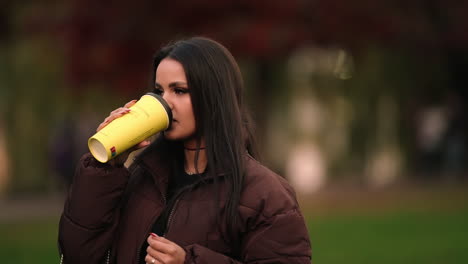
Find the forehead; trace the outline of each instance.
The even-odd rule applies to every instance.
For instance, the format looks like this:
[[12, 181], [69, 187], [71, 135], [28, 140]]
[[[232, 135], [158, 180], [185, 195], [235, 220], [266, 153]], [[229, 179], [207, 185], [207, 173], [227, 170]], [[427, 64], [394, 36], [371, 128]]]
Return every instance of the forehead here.
[[176, 79], [179, 81], [185, 81], [186, 79], [185, 75], [185, 71], [182, 64], [179, 62], [173, 59], [169, 58], [166, 58], [161, 61], [156, 70], [156, 80], [157, 82], [165, 80]]

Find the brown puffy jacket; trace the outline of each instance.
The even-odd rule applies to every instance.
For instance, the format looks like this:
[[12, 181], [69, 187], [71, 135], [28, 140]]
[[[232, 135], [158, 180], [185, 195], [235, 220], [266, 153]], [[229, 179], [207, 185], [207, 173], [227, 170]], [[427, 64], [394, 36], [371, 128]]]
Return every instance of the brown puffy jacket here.
[[[221, 217], [217, 218], [215, 186], [209, 179], [181, 195], [174, 207], [167, 228], [165, 237], [183, 247], [187, 251], [185, 263], [311, 263], [311, 249], [307, 229], [293, 190], [285, 180], [268, 169], [249, 156], [246, 156], [246, 171], [244, 185], [239, 207], [240, 222], [235, 231], [239, 236], [236, 246], [232, 246], [225, 225], [216, 225], [217, 219], [225, 219], [221, 209]], [[125, 201], [125, 206], [121, 205], [130, 174], [125, 167], [119, 168], [97, 162], [89, 153], [82, 157], [66, 202], [59, 226], [59, 246], [65, 264], [80, 263], [114, 263], [137, 264], [140, 248], [148, 236], [152, 225], [165, 207], [165, 196], [170, 169], [161, 165], [169, 162], [161, 157], [150, 153], [141, 159], [141, 167], [149, 172], [152, 177], [147, 177], [138, 183]], [[225, 200], [225, 190], [221, 187], [221, 201]]]

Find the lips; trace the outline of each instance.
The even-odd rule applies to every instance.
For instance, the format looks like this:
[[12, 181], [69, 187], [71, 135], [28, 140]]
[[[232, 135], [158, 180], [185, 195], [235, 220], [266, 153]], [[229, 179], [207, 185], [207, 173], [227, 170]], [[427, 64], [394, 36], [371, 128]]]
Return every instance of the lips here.
[[170, 127], [169, 128], [170, 131], [174, 126], [175, 123], [178, 123], [178, 120], [176, 119], [172, 119], [172, 122]]

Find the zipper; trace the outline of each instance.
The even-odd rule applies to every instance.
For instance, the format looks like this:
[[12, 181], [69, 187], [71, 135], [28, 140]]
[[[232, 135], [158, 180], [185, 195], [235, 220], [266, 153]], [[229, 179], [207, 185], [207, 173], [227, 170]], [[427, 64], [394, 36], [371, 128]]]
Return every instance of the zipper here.
[[[167, 221], [166, 228], [166, 229], [163, 235], [164, 236], [166, 235], [169, 229], [169, 226], [172, 220], [173, 215], [178, 204], [180, 200], [181, 199], [177, 199], [174, 203], [172, 207]], [[137, 255], [137, 264], [139, 263], [141, 250], [141, 246], [138, 248]], [[183, 191], [176, 195], [180, 197], [182, 195]], [[149, 231], [152, 227], [152, 225], [150, 225], [150, 227], [148, 231], [145, 233], [149, 233]], [[156, 220], [154, 217], [152, 223]], [[142, 241], [140, 244], [140, 245], [144, 242]]]
[[[136, 263], [138, 264], [140, 259], [141, 247], [141, 245], [147, 237], [146, 237], [138, 244], [136, 245], [140, 245], [138, 248], [136, 258], [137, 262]], [[151, 229], [154, 222], [155, 222], [157, 218], [156, 214], [155, 216], [153, 216], [150, 222], [150, 224], [145, 233], [148, 234]], [[163, 195], [164, 204], [166, 205], [166, 199]], [[162, 194], [161, 191], [160, 193]]]
[[201, 182], [200, 180], [188, 186], [186, 186], [180, 190], [179, 191], [179, 192], [175, 194], [176, 199], [171, 209], [166, 225], [165, 231], [163, 235], [163, 236], [167, 235], [171, 223], [173, 218], [174, 213], [176, 210], [176, 208], [180, 200], [180, 199], [186, 191], [192, 188], [193, 188]]
[[[140, 260], [141, 247], [144, 241], [147, 237], [146, 237], [138, 244], [136, 245], [141, 245], [138, 248], [136, 258], [137, 262], [136, 263], [138, 264]], [[148, 234], [152, 227], [152, 223], [154, 223], [155, 222], [157, 217], [155, 216], [153, 217], [152, 218], [149, 227], [145, 233]]]
[[107, 253], [107, 257], [106, 264], [109, 264], [110, 262], [110, 250], [108, 250]]
[[[177, 206], [180, 199], [177, 199], [171, 209], [171, 211], [168, 218], [166, 226], [166, 229], [163, 235], [164, 237], [168, 232], [169, 228], [172, 221], [173, 216], [176, 206]], [[191, 185], [181, 189], [175, 196], [180, 198], [185, 191], [190, 188], [193, 187], [201, 182], [201, 180], [191, 184]], [[158, 176], [157, 175], [153, 175], [153, 172], [143, 163], [139, 163], [139, 165], [143, 167], [147, 172], [154, 176]], [[167, 206], [167, 199], [165, 195], [163, 195], [163, 194], [159, 188], [155, 188], [159, 191], [160, 194], [163, 199], [164, 205]], [[136, 261], [137, 259], [137, 264], [139, 263], [141, 250], [141, 246], [140, 246], [137, 251], [137, 256]], [[149, 233], [152, 227], [152, 224], [151, 224], [148, 229], [146, 233]], [[153, 222], [157, 219], [154, 216], [151, 223], [155, 223]], [[140, 243], [140, 245], [145, 241], [143, 239]]]
[[[141, 246], [146, 238], [146, 237], [137, 245], [141, 245], [138, 248], [136, 258], [136, 264], [138, 264], [140, 260]], [[166, 206], [167, 204], [167, 199], [165, 195], [163, 195], [162, 191], [158, 188], [156, 187], [163, 200], [164, 205]], [[154, 176], [152, 171], [145, 165], [143, 163], [139, 163], [140, 166], [144, 168], [146, 172]], [[146, 234], [148, 234], [152, 227], [152, 225], [156, 220], [156, 216], [153, 216], [153, 217], [148, 228], [146, 232]]]
[[164, 236], [168, 233], [171, 221], [172, 221], [172, 218], [175, 211], [176, 207], [178, 204], [180, 200], [181, 199], [177, 199], [171, 209], [171, 211], [168, 218], [166, 225], [166, 227], [165, 231], [163, 235]]
[[[139, 166], [143, 167], [145, 170], [147, 172], [153, 176], [157, 176], [156, 177], [158, 176], [153, 174], [153, 173], [144, 163], [140, 162], [139, 161]], [[163, 199], [163, 202], [166, 206], [167, 202], [166, 197], [159, 188], [156, 187], [156, 188]]]

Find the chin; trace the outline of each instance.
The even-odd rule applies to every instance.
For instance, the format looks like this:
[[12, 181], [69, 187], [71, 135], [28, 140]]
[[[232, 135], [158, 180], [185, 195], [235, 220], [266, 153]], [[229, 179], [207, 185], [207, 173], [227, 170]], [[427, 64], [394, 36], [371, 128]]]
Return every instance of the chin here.
[[185, 137], [181, 135], [177, 135], [179, 134], [172, 132], [174, 131], [165, 131], [164, 134], [165, 139], [173, 141], [177, 141], [184, 140], [185, 138]]
[[171, 131], [165, 131], [164, 134], [163, 133], [165, 139], [173, 141], [178, 140], [178, 137], [175, 136], [173, 132], [172, 134]]
[[175, 141], [184, 141], [193, 137], [193, 134], [186, 134], [176, 133], [176, 131], [172, 130], [168, 130], [164, 131], [164, 138], [168, 140]]

